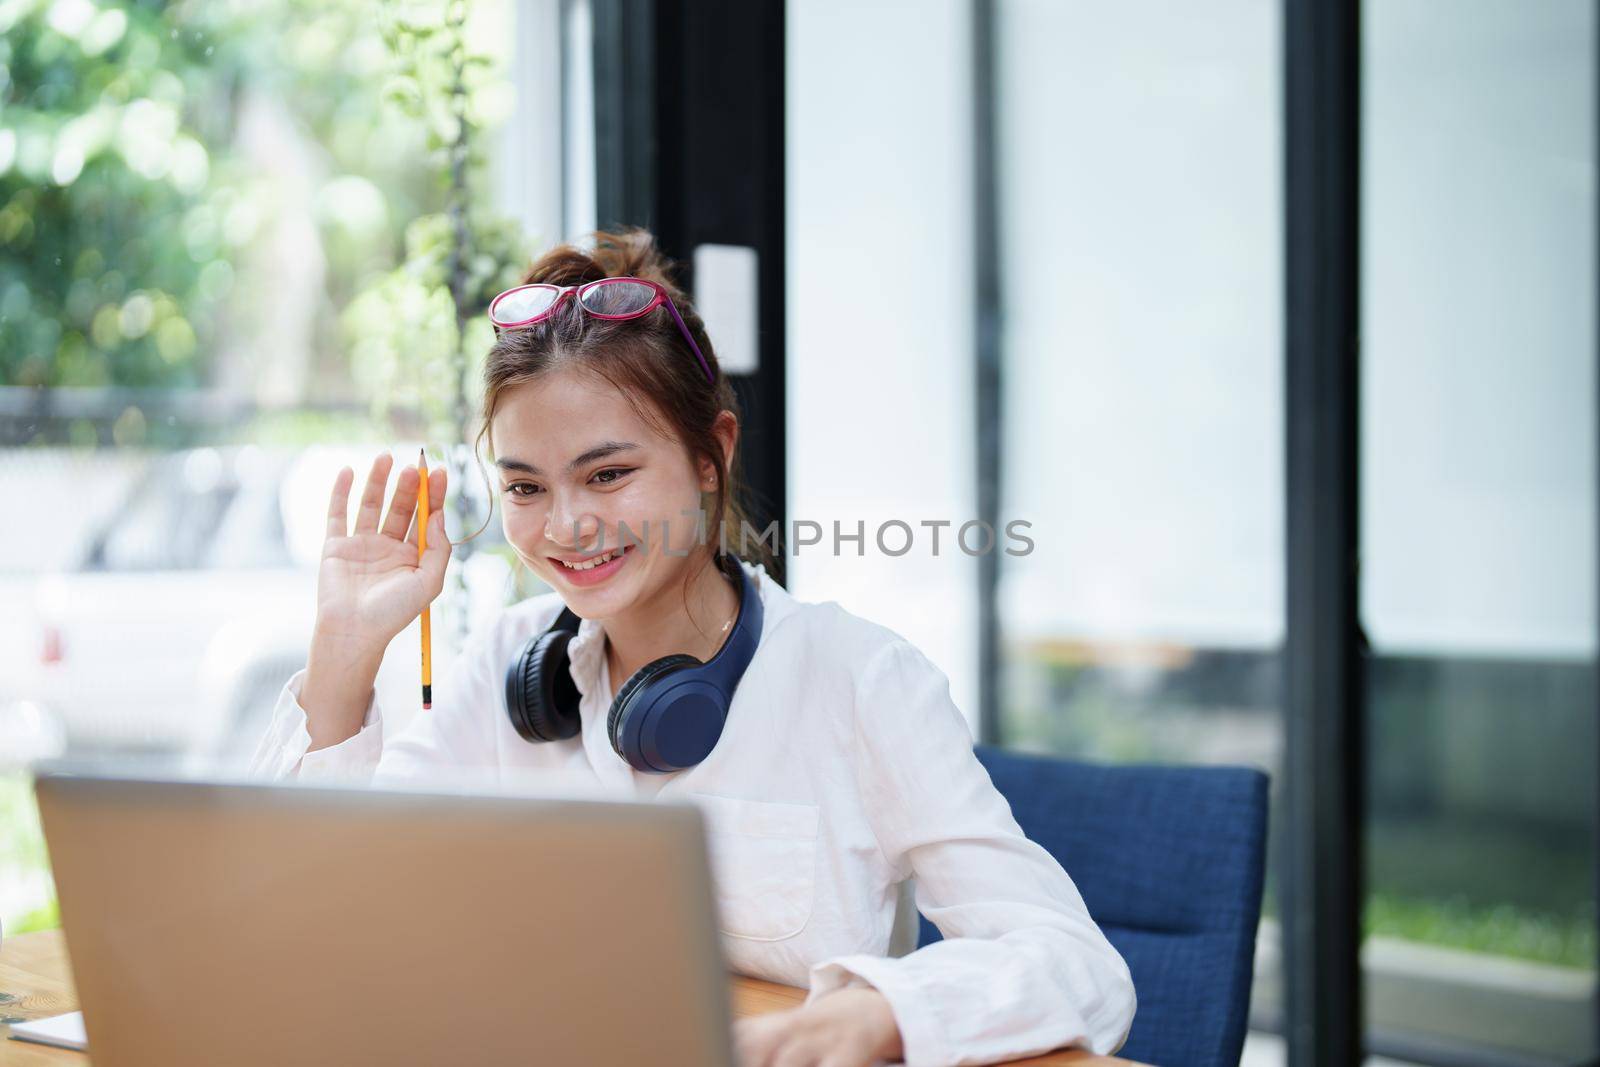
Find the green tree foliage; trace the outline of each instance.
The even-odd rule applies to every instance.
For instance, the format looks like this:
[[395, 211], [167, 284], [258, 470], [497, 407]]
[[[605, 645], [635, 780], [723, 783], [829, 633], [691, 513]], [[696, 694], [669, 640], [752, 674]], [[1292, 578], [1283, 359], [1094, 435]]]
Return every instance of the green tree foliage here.
[[515, 223], [490, 209], [484, 133], [499, 120], [498, 98], [509, 89], [502, 68], [482, 49], [492, 41], [482, 20], [475, 27], [470, 16], [481, 9], [462, 0], [385, 4], [379, 26], [397, 64], [384, 97], [425, 129], [435, 181], [444, 198], [442, 210], [414, 218], [405, 229], [405, 258], [392, 270], [378, 274], [345, 310], [343, 321], [356, 379], [380, 415], [395, 403], [423, 412], [427, 433], [435, 439], [461, 441], [470, 436], [471, 400], [493, 332], [483, 314], [492, 296], [514, 283], [527, 257], [524, 240]]
[[[289, 0], [154, 4], [109, 0], [0, 0], [0, 384], [27, 386], [200, 386], [211, 382], [224, 341], [252, 340], [242, 348], [272, 358], [275, 309], [272, 279], [250, 271], [247, 253], [286, 208], [304, 212], [245, 149], [248, 103], [265, 98], [286, 114], [308, 164], [312, 213], [325, 269], [310, 360], [316, 385], [369, 399], [379, 415], [395, 402], [424, 409], [430, 422], [454, 418], [467, 360], [448, 306], [459, 302], [465, 324], [525, 257], [516, 227], [486, 212], [480, 134], [502, 121], [509, 108], [504, 2], [452, 7], [442, 0], [425, 3]], [[460, 301], [451, 301], [450, 265], [462, 264]], [[453, 202], [472, 205], [456, 227], [448, 215]], [[484, 348], [480, 327], [466, 342]]]

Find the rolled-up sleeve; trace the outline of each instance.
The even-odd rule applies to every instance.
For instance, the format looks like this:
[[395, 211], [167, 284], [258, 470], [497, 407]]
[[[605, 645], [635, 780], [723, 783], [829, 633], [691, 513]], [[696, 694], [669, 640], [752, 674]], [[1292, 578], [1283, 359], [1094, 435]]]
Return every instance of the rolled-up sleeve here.
[[869, 984], [886, 996], [900, 1029], [906, 1067], [944, 1067], [992, 1063], [1069, 1046], [1110, 1055], [1126, 1042], [1137, 1001], [1128, 966], [1094, 921], [1070, 876], [1044, 848], [1026, 837], [972, 749], [972, 735], [941, 671], [909, 642], [898, 638], [875, 653], [858, 679], [855, 705], [856, 775], [869, 821], [884, 855], [901, 876], [914, 875], [918, 910], [939, 928], [945, 939], [898, 958], [853, 954], [819, 962], [811, 968], [809, 1002], [845, 985]]
[[307, 669], [303, 667], [290, 678], [281, 691], [267, 727], [254, 752], [249, 767], [251, 776], [270, 778], [325, 779], [368, 779], [377, 765], [382, 751], [382, 717], [375, 690], [370, 693], [361, 729], [345, 741], [310, 752], [312, 740], [307, 729], [308, 715], [300, 702]]
[[396, 783], [419, 779], [482, 781], [486, 768], [493, 777], [497, 756], [492, 717], [503, 707], [497, 682], [499, 671], [494, 655], [497, 635], [491, 628], [468, 639], [446, 673], [436, 680], [432, 709], [417, 712], [406, 727], [385, 742], [384, 717], [375, 689], [370, 693], [361, 729], [342, 742], [313, 751], [301, 698], [306, 669], [299, 669], [284, 686], [265, 731], [250, 761], [248, 773], [254, 777], [353, 782]]

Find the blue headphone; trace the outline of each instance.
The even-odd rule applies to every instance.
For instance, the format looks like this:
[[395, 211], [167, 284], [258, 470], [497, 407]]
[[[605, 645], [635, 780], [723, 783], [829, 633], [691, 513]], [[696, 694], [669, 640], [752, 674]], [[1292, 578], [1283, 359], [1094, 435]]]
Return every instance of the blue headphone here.
[[[689, 654], [672, 654], [647, 663], [620, 687], [608, 713], [607, 730], [613, 749], [636, 770], [664, 774], [698, 764], [708, 756], [720, 737], [734, 692], [758, 646], [763, 625], [763, 605], [757, 588], [736, 557], [719, 552], [715, 562], [741, 589], [740, 606], [729, 635], [711, 661], [703, 663]], [[580, 619], [565, 606], [553, 625], [543, 634], [530, 638], [509, 666], [505, 680], [506, 707], [517, 733], [529, 742], [564, 740], [580, 732], [579, 694], [570, 674], [567, 645], [578, 630]]]

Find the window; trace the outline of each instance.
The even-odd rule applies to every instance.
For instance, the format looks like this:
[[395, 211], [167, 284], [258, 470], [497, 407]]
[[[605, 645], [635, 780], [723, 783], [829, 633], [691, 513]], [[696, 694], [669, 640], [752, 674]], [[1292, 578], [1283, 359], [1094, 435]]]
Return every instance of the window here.
[[1369, 640], [1367, 888], [1363, 957], [1370, 1028], [1377, 1045], [1431, 1059], [1434, 1049], [1463, 1048], [1570, 1063], [1594, 1057], [1596, 737], [1595, 631], [1595, 16], [1592, 4], [1381, 0], [1364, 6], [1363, 91], [1361, 616]]
[[[1284, 520], [1280, 21], [1273, 4], [1234, 1], [1187, 8], [1153, 4], [1062, 4], [1013, 0], [996, 6], [996, 109], [1003, 380], [1003, 512], [1032, 522], [1033, 552], [1002, 557], [996, 598], [1002, 639], [999, 741], [1094, 760], [1243, 763], [1278, 772], [1282, 736], [1279, 649], [1283, 633]], [[1256, 1001], [1274, 1007], [1271, 953], [1257, 974]], [[1277, 928], [1269, 917], [1261, 935], [1271, 947]]]

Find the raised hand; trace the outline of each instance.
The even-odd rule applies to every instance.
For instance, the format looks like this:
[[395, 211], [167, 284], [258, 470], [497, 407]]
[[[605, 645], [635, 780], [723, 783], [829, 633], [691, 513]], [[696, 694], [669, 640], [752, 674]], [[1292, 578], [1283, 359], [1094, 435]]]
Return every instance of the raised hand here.
[[354, 475], [351, 467], [343, 467], [336, 476], [329, 503], [326, 537], [319, 569], [317, 616], [301, 697], [313, 750], [339, 743], [359, 732], [386, 646], [441, 592], [452, 547], [443, 530], [447, 473], [443, 466], [430, 470], [428, 544], [419, 561], [414, 513], [421, 480], [417, 467], [402, 468], [387, 517], [379, 524], [393, 457], [386, 452], [376, 458], [369, 474], [353, 530], [347, 529], [348, 498]]
[[317, 632], [358, 651], [381, 655], [383, 650], [442, 590], [451, 546], [444, 532], [444, 505], [448, 473], [443, 465], [430, 470], [428, 544], [419, 562], [414, 514], [421, 480], [417, 468], [409, 465], [401, 469], [387, 516], [379, 523], [393, 458], [387, 451], [376, 458], [369, 473], [352, 530], [347, 530], [348, 499], [354, 476], [350, 466], [340, 469], [331, 492], [326, 535], [318, 576]]

